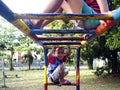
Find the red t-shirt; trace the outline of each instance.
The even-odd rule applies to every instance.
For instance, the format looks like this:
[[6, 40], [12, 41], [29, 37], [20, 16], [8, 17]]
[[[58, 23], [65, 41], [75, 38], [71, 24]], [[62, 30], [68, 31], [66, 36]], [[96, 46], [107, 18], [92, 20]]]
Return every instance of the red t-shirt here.
[[96, 0], [84, 0], [87, 4], [89, 6], [94, 9], [97, 13], [100, 13], [100, 9], [98, 4]]
[[[56, 59], [56, 57], [55, 57], [51, 56], [53, 57], [48, 58], [48, 63], [53, 64], [55, 63]], [[58, 60], [57, 58], [58, 62], [62, 63], [66, 61], [67, 58], [66, 57], [65, 55], [62, 60]]]

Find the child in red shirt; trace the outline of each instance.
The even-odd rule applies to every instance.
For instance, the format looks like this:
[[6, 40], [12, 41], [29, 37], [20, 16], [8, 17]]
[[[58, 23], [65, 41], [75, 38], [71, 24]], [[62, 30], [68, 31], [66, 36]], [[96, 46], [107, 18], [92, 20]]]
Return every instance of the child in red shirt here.
[[59, 47], [55, 48], [56, 47], [52, 48], [52, 50], [47, 54], [48, 58], [48, 61], [49, 63], [47, 71], [48, 78], [54, 83], [59, 83], [60, 85], [65, 84], [70, 84], [70, 82], [69, 81], [64, 79], [64, 77], [68, 74], [68, 70], [65, 70], [64, 68], [64, 64], [63, 64], [67, 59], [67, 58], [70, 54], [70, 48], [69, 45], [66, 53], [64, 52], [64, 48], [63, 47]]

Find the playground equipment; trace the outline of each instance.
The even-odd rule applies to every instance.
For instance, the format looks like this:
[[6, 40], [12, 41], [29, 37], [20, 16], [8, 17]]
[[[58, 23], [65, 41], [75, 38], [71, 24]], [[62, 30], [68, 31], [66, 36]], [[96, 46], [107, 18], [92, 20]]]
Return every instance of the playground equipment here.
[[[81, 47], [85, 44], [90, 40], [95, 37], [102, 34], [103, 33], [113, 26], [118, 22], [120, 21], [120, 8], [116, 9], [114, 13], [112, 14], [87, 14], [83, 15], [77, 14], [51, 14], [53, 13], [47, 14], [19, 14], [15, 13], [12, 11], [0, 0], [0, 15], [4, 18], [9, 22], [11, 23], [20, 30], [27, 35], [32, 39], [34, 40], [42, 46], [44, 47], [44, 55], [45, 62], [44, 75], [44, 90], [47, 90], [47, 86], [49, 85], [53, 85], [54, 84], [49, 84], [47, 80], [47, 75], [46, 73], [48, 64], [47, 57], [48, 48], [52, 45], [70, 45], [76, 47], [76, 83], [74, 84], [70, 84], [70, 86], [76, 86], [76, 90], [80, 90], [80, 72], [79, 65], [80, 55], [80, 51]], [[32, 30], [20, 19], [31, 19], [29, 18], [34, 19], [45, 19], [64, 20], [84, 20], [95, 20], [97, 19], [102, 20], [100, 19], [105, 20], [106, 24], [107, 25], [102, 25], [102, 24], [98, 26], [95, 30], [78, 30], [80, 29], [72, 30], [58, 30], [36, 29], [32, 29]], [[69, 33], [73, 34], [77, 33], [78, 34], [85, 34], [87, 33], [89, 35], [88, 38], [78, 37], [65, 37], [61, 36], [57, 37], [39, 37], [35, 34], [45, 34], [47, 33], [51, 34], [52, 33], [69, 34]], [[62, 43], [61, 41], [62, 39]], [[47, 46], [45, 47], [43, 46]]]
[[5, 74], [5, 78], [11, 77], [15, 77], [18, 78], [18, 74]]
[[7, 87], [6, 82], [6, 78], [13, 77], [14, 77], [18, 78], [18, 74], [6, 74], [5, 72], [5, 68], [4, 64], [5, 64], [3, 57], [4, 56], [0, 56], [0, 59], [2, 59], [2, 76], [3, 86], [1, 87], [5, 87], [3, 88]]
[[6, 83], [5, 76], [4, 65], [4, 61], [2, 57], [4, 56], [0, 56], [2, 60], [2, 73], [3, 79], [2, 77], [3, 83], [3, 87], [6, 87]]

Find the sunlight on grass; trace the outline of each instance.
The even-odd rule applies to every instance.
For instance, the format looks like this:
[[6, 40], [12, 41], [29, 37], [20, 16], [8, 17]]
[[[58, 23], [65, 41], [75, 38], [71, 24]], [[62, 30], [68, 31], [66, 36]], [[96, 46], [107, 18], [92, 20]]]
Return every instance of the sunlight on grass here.
[[[26, 70], [23, 70], [19, 71], [5, 71], [5, 74], [9, 75], [13, 75], [12, 76], [8, 76], [8, 78], [6, 78], [6, 82], [7, 88], [5, 90], [38, 90], [43, 90], [43, 70], [29, 70], [31, 71]], [[105, 76], [99, 77], [95, 76], [93, 72], [95, 71], [91, 70], [81, 70], [80, 73], [80, 84], [81, 82], [80, 86], [81, 90], [119, 90], [120, 86], [120, 81], [119, 77]], [[56, 86], [50, 86], [47, 88], [49, 88], [48, 90], [76, 90], [76, 87], [74, 86], [64, 86], [60, 87]], [[76, 72], [74, 71], [70, 71], [67, 77], [65, 78], [71, 81], [72, 82], [76, 82]], [[1, 88], [1, 87], [3, 84], [3, 83], [1, 80], [0, 82], [0, 90], [4, 90], [5, 89]], [[2, 79], [2, 72], [0, 72], [0, 79]], [[18, 78], [15, 77], [16, 73], [18, 76]]]

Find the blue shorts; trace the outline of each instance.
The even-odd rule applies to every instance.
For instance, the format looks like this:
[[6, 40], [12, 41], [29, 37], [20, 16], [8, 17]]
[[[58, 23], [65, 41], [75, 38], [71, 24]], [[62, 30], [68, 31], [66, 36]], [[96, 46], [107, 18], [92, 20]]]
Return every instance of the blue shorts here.
[[[96, 14], [98, 12], [96, 12], [89, 6], [83, 1], [83, 4], [81, 13], [84, 14]], [[85, 25], [86, 23], [87, 25], [92, 27], [95, 28], [100, 24], [100, 20], [85, 20], [83, 21]], [[85, 27], [86, 29], [87, 27], [88, 26]], [[83, 27], [84, 28], [84, 24]], [[88, 28], [89, 28], [90, 27], [88, 27]]]

